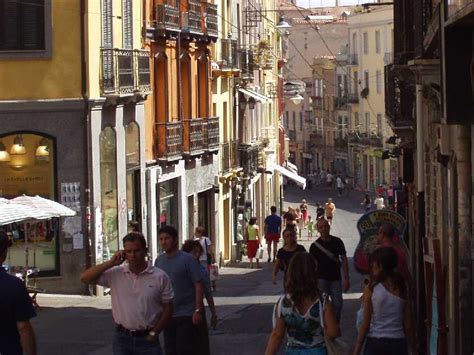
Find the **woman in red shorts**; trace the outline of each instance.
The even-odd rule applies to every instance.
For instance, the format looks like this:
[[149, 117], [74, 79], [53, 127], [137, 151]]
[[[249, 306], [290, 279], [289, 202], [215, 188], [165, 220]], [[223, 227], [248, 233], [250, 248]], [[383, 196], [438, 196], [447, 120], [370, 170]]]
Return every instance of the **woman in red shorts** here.
[[[260, 242], [259, 229], [257, 225], [256, 226], [257, 218], [252, 216], [249, 221], [249, 225], [247, 227], [247, 255], [249, 259], [250, 263], [250, 267], [253, 268], [253, 258], [255, 258]], [[259, 260], [260, 259], [256, 258], [256, 267], [259, 268]]]

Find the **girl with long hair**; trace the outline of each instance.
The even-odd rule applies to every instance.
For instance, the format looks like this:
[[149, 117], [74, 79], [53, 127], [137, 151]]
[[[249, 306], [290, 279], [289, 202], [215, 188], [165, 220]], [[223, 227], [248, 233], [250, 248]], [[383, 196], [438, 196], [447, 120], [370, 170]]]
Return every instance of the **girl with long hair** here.
[[408, 344], [412, 339], [412, 322], [410, 305], [408, 301], [408, 292], [403, 276], [397, 272], [398, 257], [396, 251], [390, 247], [382, 247], [375, 250], [370, 256], [370, 266], [371, 272], [369, 284], [365, 287], [363, 295], [363, 318], [360, 326], [355, 348], [354, 355], [360, 355], [365, 341], [363, 355], [401, 355], [408, 354]]
[[287, 227], [282, 233], [284, 244], [284, 246], [277, 251], [276, 260], [272, 276], [272, 280], [273, 284], [276, 284], [276, 278], [279, 271], [283, 271], [285, 276], [284, 279], [285, 280], [289, 264], [292, 257], [298, 252], [305, 252], [306, 250], [303, 246], [297, 243], [297, 237], [296, 230], [292, 227]]
[[287, 272], [286, 283], [286, 294], [278, 300], [274, 308], [274, 328], [267, 344], [265, 355], [277, 355], [286, 332], [288, 342], [284, 353], [288, 355], [327, 355], [327, 350], [325, 344], [324, 336], [335, 337], [339, 336], [339, 328], [332, 305], [329, 300], [324, 300], [322, 294], [319, 290], [316, 274], [318, 264], [311, 254], [304, 252], [298, 252], [292, 258]]

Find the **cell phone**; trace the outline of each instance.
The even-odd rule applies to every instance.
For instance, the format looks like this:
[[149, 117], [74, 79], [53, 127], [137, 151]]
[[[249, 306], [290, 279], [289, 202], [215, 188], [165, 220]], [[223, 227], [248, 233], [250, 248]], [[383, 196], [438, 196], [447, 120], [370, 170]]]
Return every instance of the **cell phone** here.
[[126, 255], [124, 251], [122, 251], [120, 257], [120, 259], [123, 263], [126, 259]]

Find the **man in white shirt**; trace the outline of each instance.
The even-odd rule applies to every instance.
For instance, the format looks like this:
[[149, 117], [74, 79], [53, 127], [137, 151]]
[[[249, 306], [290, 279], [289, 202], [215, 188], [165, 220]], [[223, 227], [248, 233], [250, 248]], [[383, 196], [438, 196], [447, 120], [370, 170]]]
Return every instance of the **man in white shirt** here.
[[113, 354], [140, 354], [144, 353], [162, 355], [162, 350], [158, 338], [159, 334], [170, 321], [173, 313], [173, 302], [174, 294], [171, 281], [166, 273], [146, 260], [147, 250], [145, 238], [141, 233], [133, 232], [126, 235], [123, 239], [124, 250], [117, 251], [110, 260], [90, 268], [81, 274], [81, 282], [95, 284], [111, 288], [112, 313], [116, 329], [113, 340]]
[[374, 201], [374, 205], [375, 205], [377, 210], [384, 209], [385, 207], [384, 203], [384, 199], [380, 193]]
[[339, 197], [342, 197], [342, 193], [344, 186], [343, 180], [342, 179], [340, 175], [338, 175], [336, 179], [336, 185]]
[[333, 175], [328, 171], [327, 175], [326, 176], [326, 180], [328, 187], [331, 187], [332, 185], [333, 179]]

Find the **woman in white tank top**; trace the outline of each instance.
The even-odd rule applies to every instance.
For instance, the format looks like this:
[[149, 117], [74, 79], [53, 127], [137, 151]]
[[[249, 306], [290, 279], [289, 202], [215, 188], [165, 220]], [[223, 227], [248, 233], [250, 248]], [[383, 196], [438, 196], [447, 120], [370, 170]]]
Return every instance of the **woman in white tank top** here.
[[370, 256], [371, 272], [371, 283], [364, 289], [363, 302], [363, 319], [359, 331], [355, 348], [354, 355], [360, 355], [364, 346], [363, 355], [403, 355], [408, 354], [408, 345], [412, 339], [412, 321], [410, 307], [407, 298], [407, 288], [403, 278], [396, 270], [398, 261], [397, 251], [390, 247], [383, 247], [375, 250]]

